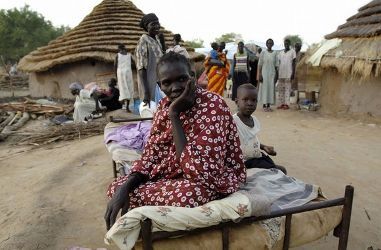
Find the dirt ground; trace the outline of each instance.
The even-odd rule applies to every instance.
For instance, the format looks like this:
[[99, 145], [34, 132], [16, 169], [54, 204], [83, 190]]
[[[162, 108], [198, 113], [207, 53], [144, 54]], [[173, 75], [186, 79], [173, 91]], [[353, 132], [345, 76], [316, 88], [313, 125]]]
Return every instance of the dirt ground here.
[[[33, 150], [27, 147], [11, 147], [0, 143], [0, 194], [1, 198], [0, 209], [0, 249], [66, 249], [73, 246], [116, 249], [103, 243], [103, 237], [106, 231], [103, 217], [107, 201], [105, 194], [107, 186], [112, 180], [112, 172], [111, 159], [103, 144], [103, 136], [97, 136], [87, 139], [60, 143]], [[320, 185], [326, 195], [333, 198], [343, 195], [345, 184], [352, 184], [355, 188], [355, 195], [348, 249], [366, 249], [371, 246], [376, 249], [381, 247], [380, 187], [377, 183], [381, 180], [381, 126], [377, 124], [366, 124], [359, 121], [322, 116], [315, 112], [289, 111], [278, 111], [266, 114], [259, 109], [256, 113], [262, 124], [261, 141], [266, 144], [274, 145], [279, 155], [273, 158], [279, 164], [287, 167], [289, 174], [306, 182]], [[318, 241], [297, 249], [335, 249], [338, 242], [331, 234]]]

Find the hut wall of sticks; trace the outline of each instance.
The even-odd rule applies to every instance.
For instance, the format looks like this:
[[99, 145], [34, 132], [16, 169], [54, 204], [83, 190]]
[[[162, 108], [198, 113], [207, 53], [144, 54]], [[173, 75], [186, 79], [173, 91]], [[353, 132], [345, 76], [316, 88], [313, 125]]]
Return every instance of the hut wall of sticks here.
[[[78, 81], [84, 84], [99, 80], [97, 76], [102, 75], [111, 77], [113, 74], [113, 64], [117, 51], [118, 44], [124, 44], [130, 53], [134, 56], [135, 48], [144, 30], [139, 27], [139, 23], [144, 13], [135, 6], [131, 1], [125, 0], [105, 0], [98, 5], [93, 10], [78, 26], [67, 32], [62, 36], [52, 41], [46, 46], [37, 49], [23, 58], [18, 65], [18, 69], [30, 73], [29, 86], [31, 96], [35, 97], [50, 96], [48, 97], [68, 98], [72, 97], [70, 93], [67, 89], [71, 82]], [[189, 52], [192, 60], [196, 62], [204, 59], [203, 55], [196, 53], [187, 44], [183, 44]], [[161, 32], [165, 35], [166, 44], [172, 45], [173, 33], [161, 27]], [[135, 76], [137, 70], [133, 69]]]
[[[321, 88], [321, 92], [319, 96], [319, 101], [322, 106], [321, 111], [326, 113], [345, 114], [356, 116], [368, 116], [381, 118], [381, 0], [374, 0], [359, 9], [358, 13], [348, 18], [346, 23], [339, 26], [336, 31], [325, 36], [326, 39], [341, 39], [340, 45], [330, 50], [324, 54], [320, 62], [319, 69], [322, 70]], [[307, 56], [301, 63], [308, 64], [309, 56], [313, 56], [319, 48], [318, 46], [307, 51]]]

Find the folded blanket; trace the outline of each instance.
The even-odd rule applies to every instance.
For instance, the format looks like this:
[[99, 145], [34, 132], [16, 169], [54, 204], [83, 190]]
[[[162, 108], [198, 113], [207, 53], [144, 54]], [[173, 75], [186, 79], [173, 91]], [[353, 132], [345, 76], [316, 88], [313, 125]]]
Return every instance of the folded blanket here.
[[247, 172], [247, 182], [239, 189], [242, 191], [246, 191], [246, 194], [252, 202], [252, 206], [255, 206], [259, 199], [268, 199], [271, 204], [271, 211], [293, 207], [302, 205], [316, 198], [321, 191], [319, 187], [314, 185], [307, 184], [290, 176], [284, 175], [281, 171], [274, 169], [267, 170], [259, 169], [249, 169]]
[[[117, 220], [113, 227], [108, 231], [105, 237], [105, 242], [109, 245], [112, 241], [121, 249], [131, 249], [135, 244], [138, 238], [140, 230], [140, 222], [148, 218], [152, 220], [153, 224], [153, 231], [166, 231], [189, 230], [217, 225], [222, 222], [231, 220], [236, 221], [244, 217], [257, 216], [268, 214], [271, 210], [295, 206], [304, 204], [316, 198], [318, 195], [319, 188], [315, 186], [304, 183], [291, 177], [285, 176], [282, 172], [275, 169], [268, 170], [264, 169], [249, 169], [247, 172], [247, 183], [243, 185], [240, 191], [234, 193], [223, 199], [210, 202], [202, 206], [194, 208], [175, 207], [167, 206], [146, 206], [133, 209]], [[278, 236], [280, 223], [276, 229], [271, 229], [275, 232], [274, 240]]]
[[113, 129], [106, 134], [105, 135], [105, 144], [108, 144], [112, 142], [115, 142], [124, 147], [128, 149], [134, 150], [143, 151], [145, 144], [148, 140], [150, 132], [152, 126], [152, 122], [148, 121], [141, 121], [143, 122], [132, 123], [123, 125], [119, 127]]

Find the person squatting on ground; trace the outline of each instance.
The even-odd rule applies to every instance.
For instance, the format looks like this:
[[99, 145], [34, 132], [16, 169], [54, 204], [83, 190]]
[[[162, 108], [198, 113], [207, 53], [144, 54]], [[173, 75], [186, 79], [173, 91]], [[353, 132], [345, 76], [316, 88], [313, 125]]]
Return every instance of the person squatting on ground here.
[[258, 67], [259, 83], [260, 81], [258, 97], [259, 101], [263, 104], [263, 108], [265, 112], [273, 111], [271, 110], [270, 105], [275, 103], [275, 84], [278, 79], [278, 69], [279, 63], [276, 52], [272, 50], [274, 43], [271, 38], [266, 41], [267, 50], [262, 51], [259, 58]]
[[289, 109], [291, 88], [291, 83], [294, 79], [295, 73], [295, 66], [296, 54], [294, 50], [290, 48], [290, 40], [285, 38], [284, 43], [285, 49], [280, 52], [278, 56], [279, 62], [279, 75], [277, 87], [277, 109]]
[[128, 209], [147, 205], [195, 207], [226, 196], [237, 191], [241, 183], [246, 182], [246, 172], [240, 147], [237, 129], [227, 105], [221, 96], [204, 90], [195, 86], [194, 72], [191, 72], [190, 62], [182, 55], [170, 51], [160, 59], [157, 66], [158, 74], [162, 91], [167, 95], [160, 102], [154, 118], [149, 140], [144, 149], [141, 159], [134, 162], [129, 175], [120, 177], [110, 185], [107, 194], [111, 199], [108, 204], [105, 216], [107, 228], [111, 227], [115, 222], [118, 212], [126, 213]]
[[[284, 174], [288, 174], [286, 170], [283, 166], [276, 165], [268, 155], [275, 156], [276, 152], [272, 146], [268, 146], [261, 144], [257, 136], [261, 129], [259, 121], [253, 114], [255, 112], [257, 105], [257, 89], [250, 83], [241, 85], [238, 89], [237, 98], [236, 103], [238, 107], [238, 111], [233, 117], [238, 129], [241, 146], [245, 162], [244, 163], [247, 168], [262, 168], [266, 169], [275, 168], [281, 170]], [[261, 153], [261, 149], [268, 154]]]
[[87, 89], [85, 89], [81, 83], [75, 82], [71, 84], [70, 84], [69, 88], [72, 94], [72, 95], [76, 97], [74, 105], [74, 108], [73, 119], [75, 123], [86, 122], [88, 117], [94, 113], [98, 110], [100, 110], [100, 106], [98, 101], [94, 93], [96, 89], [97, 88], [91, 88], [91, 90]]
[[133, 99], [134, 89], [133, 77], [132, 72], [131, 63], [132, 65], [132, 59], [131, 54], [127, 52], [127, 50], [123, 44], [118, 45], [118, 52], [115, 58], [114, 66], [115, 70], [115, 74], [117, 78], [117, 82], [120, 94], [119, 101], [122, 102], [127, 112], [131, 112], [129, 108], [130, 100]]
[[118, 81], [114, 78], [111, 78], [108, 84], [109, 88], [106, 92], [101, 94], [98, 96], [98, 100], [101, 104], [102, 106], [106, 107], [107, 111], [111, 111], [116, 110], [122, 108], [122, 106], [120, 102], [119, 101], [120, 92], [118, 88], [116, 88], [117, 82]]

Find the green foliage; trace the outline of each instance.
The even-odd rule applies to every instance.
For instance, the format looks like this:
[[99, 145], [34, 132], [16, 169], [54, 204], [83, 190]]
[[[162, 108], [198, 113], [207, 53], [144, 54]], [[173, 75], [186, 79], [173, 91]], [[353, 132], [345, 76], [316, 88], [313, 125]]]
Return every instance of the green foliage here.
[[16, 61], [30, 52], [41, 46], [48, 44], [48, 42], [56, 38], [71, 28], [62, 26], [57, 28], [53, 26], [51, 22], [47, 20], [40, 14], [34, 11], [30, 10], [28, 5], [26, 5], [19, 9], [14, 8], [8, 10], [0, 9], [0, 55], [3, 56], [6, 61]]
[[200, 39], [194, 39], [190, 41], [185, 41], [190, 47], [195, 48], [200, 48], [204, 47], [204, 40]]
[[283, 39], [289, 39], [291, 43], [291, 47], [295, 47], [294, 46], [298, 41], [301, 45], [303, 43], [303, 39], [298, 35], [288, 35]]
[[244, 40], [243, 39], [242, 36], [243, 35], [232, 32], [231, 33], [227, 33], [223, 34], [219, 37], [215, 39], [215, 42], [219, 43], [222, 42], [227, 42], [225, 43], [233, 42], [237, 43]]

